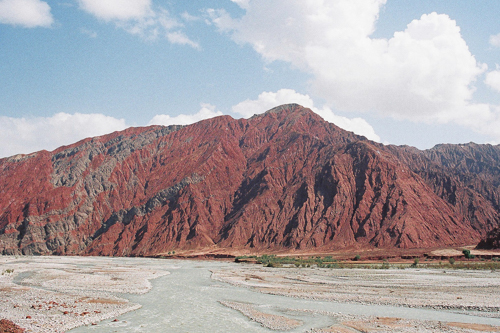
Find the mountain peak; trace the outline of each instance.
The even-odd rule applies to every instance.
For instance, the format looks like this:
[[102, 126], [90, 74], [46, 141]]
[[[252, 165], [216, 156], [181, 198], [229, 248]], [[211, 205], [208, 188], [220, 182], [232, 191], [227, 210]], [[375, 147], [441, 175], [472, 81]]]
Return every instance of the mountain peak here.
[[311, 110], [300, 105], [295, 103], [288, 104], [284, 104], [273, 108], [261, 114], [257, 114], [251, 117], [250, 119], [260, 118], [265, 117], [269, 117], [270, 116], [274, 118], [281, 119], [287, 117], [291, 115], [295, 115], [296, 116], [310, 113], [314, 113]]

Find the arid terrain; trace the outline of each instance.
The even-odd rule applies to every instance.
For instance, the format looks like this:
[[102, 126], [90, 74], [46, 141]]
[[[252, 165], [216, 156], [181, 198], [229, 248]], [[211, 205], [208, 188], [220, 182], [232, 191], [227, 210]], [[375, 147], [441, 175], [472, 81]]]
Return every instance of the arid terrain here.
[[[161, 328], [173, 332], [183, 332], [190, 327], [219, 327], [219, 331], [234, 331], [235, 326], [250, 332], [286, 331], [296, 332], [500, 332], [500, 271], [414, 268], [396, 269], [271, 268], [253, 264], [238, 264], [227, 262], [127, 258], [1, 256], [0, 267], [3, 273], [0, 277], [0, 314], [29, 332], [61, 332], [80, 326], [76, 331], [121, 332], [156, 331]], [[134, 322], [148, 318], [143, 324]], [[134, 294], [134, 303], [127, 300]]]

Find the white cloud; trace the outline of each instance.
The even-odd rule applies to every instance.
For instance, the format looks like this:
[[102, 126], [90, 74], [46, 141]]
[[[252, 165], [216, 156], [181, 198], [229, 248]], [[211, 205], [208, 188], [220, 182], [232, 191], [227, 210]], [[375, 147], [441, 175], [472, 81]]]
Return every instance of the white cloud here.
[[183, 32], [179, 31], [176, 31], [172, 32], [168, 32], [167, 35], [167, 39], [173, 44], [187, 45], [192, 47], [196, 49], [200, 49], [200, 45], [197, 43], [188, 38]]
[[496, 47], [500, 47], [500, 33], [496, 35], [491, 35], [489, 39], [490, 46], [491, 45]]
[[85, 28], [81, 28], [80, 31], [82, 34], [86, 35], [91, 38], [96, 38], [97, 36], [97, 32]]
[[249, 8], [249, 4], [250, 0], [230, 0], [235, 3], [239, 6], [244, 9], [248, 9]]
[[497, 69], [493, 71], [488, 72], [486, 76], [485, 82], [489, 87], [498, 92], [500, 92], [500, 66], [496, 65]]
[[127, 127], [123, 119], [118, 119], [100, 114], [82, 114], [78, 113], [72, 114], [62, 113], [58, 113], [51, 117], [21, 118], [6, 117], [4, 116], [0, 117], [0, 141], [2, 144], [0, 147], [0, 156], [4, 157], [22, 153], [29, 153], [43, 149], [48, 150], [52, 150], [60, 146], [73, 143], [82, 139], [89, 137], [97, 136], [124, 129]]
[[154, 116], [152, 120], [147, 125], [161, 125], [165, 126], [174, 125], [187, 125], [195, 123], [202, 120], [211, 118], [223, 115], [222, 112], [216, 110], [215, 106], [208, 104], [202, 104], [200, 110], [195, 114], [182, 114], [173, 117], [168, 115], [163, 114]]
[[108, 0], [104, 1], [100, 0], [79, 0], [80, 8], [96, 17], [107, 21], [114, 20], [121, 20], [140, 19], [152, 15], [151, 0]]
[[478, 76], [486, 70], [486, 66], [478, 63], [460, 34], [460, 29], [448, 15], [433, 13], [427, 14], [409, 23], [405, 30], [396, 32], [391, 39], [378, 39], [370, 37], [375, 30], [380, 10], [387, 0], [339, 0], [333, 1], [311, 0], [296, 1], [278, 0], [254, 0], [248, 2], [245, 16], [235, 19], [223, 10], [207, 10], [211, 20], [220, 30], [230, 34], [231, 38], [239, 44], [249, 43], [268, 63], [277, 60], [288, 62], [303, 71], [312, 74], [311, 87], [315, 93], [323, 98], [336, 109], [348, 111], [372, 111], [399, 119], [429, 122], [462, 122], [463, 117], [472, 118], [477, 111], [483, 117], [484, 108], [476, 106], [471, 100], [475, 89], [473, 85]]
[[171, 44], [187, 45], [200, 50], [199, 44], [191, 40], [182, 30], [183, 24], [180, 22], [166, 10], [162, 8], [154, 9], [151, 0], [79, 0], [80, 8], [99, 19], [109, 22], [113, 22], [118, 27], [134, 35], [137, 35], [147, 40], [153, 40], [162, 37], [166, 38]]
[[264, 92], [259, 95], [257, 100], [246, 100], [232, 107], [232, 111], [246, 118], [262, 113], [272, 108], [282, 104], [296, 103], [308, 108], [319, 115], [327, 121], [335, 124], [344, 129], [366, 137], [371, 140], [380, 142], [380, 138], [375, 132], [372, 126], [362, 118], [355, 118], [351, 119], [341, 116], [335, 115], [329, 107], [318, 108], [314, 106], [313, 100], [307, 95], [300, 94], [291, 89], [282, 89], [276, 92]]
[[38, 0], [0, 0], [0, 23], [14, 25], [18, 25], [30, 28], [37, 27], [50, 27], [54, 21], [51, 12], [51, 8], [46, 2]]
[[193, 22], [198, 21], [202, 18], [195, 16], [194, 16], [190, 14], [187, 12], [183, 12], [181, 15], [181, 16], [184, 20], [188, 22]]

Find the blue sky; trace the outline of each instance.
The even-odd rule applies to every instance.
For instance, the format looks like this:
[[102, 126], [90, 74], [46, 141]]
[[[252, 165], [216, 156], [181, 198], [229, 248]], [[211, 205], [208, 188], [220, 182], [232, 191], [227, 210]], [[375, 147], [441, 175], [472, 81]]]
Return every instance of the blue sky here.
[[433, 0], [301, 0], [165, 1], [143, 0], [0, 0], [0, 157], [58, 147], [86, 137], [100, 135], [131, 126], [186, 124], [225, 113], [239, 119], [263, 112], [279, 104], [295, 102], [311, 108], [328, 121], [382, 143], [406, 144], [425, 149], [439, 143], [500, 143], [500, 36], [500, 1]]

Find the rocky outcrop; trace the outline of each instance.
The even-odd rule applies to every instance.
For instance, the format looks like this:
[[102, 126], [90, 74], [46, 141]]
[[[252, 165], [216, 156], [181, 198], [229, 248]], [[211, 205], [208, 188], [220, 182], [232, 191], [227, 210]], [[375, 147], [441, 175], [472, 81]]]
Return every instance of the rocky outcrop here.
[[479, 249], [484, 249], [488, 250], [495, 249], [500, 249], [500, 228], [495, 228], [488, 233], [485, 238], [480, 241], [476, 248]]
[[385, 146], [343, 130], [325, 121], [308, 109], [293, 104], [279, 107], [246, 120], [222, 116], [186, 126], [134, 128], [104, 136], [89, 139], [49, 152], [44, 151], [0, 160], [0, 250], [5, 254], [80, 254], [128, 256], [149, 255], [184, 249], [219, 248], [304, 251], [311, 248], [326, 250], [350, 247], [380, 247], [419, 248], [475, 244], [500, 222], [498, 205], [500, 177], [498, 171], [499, 147], [485, 145], [446, 145], [423, 151], [408, 147]]

